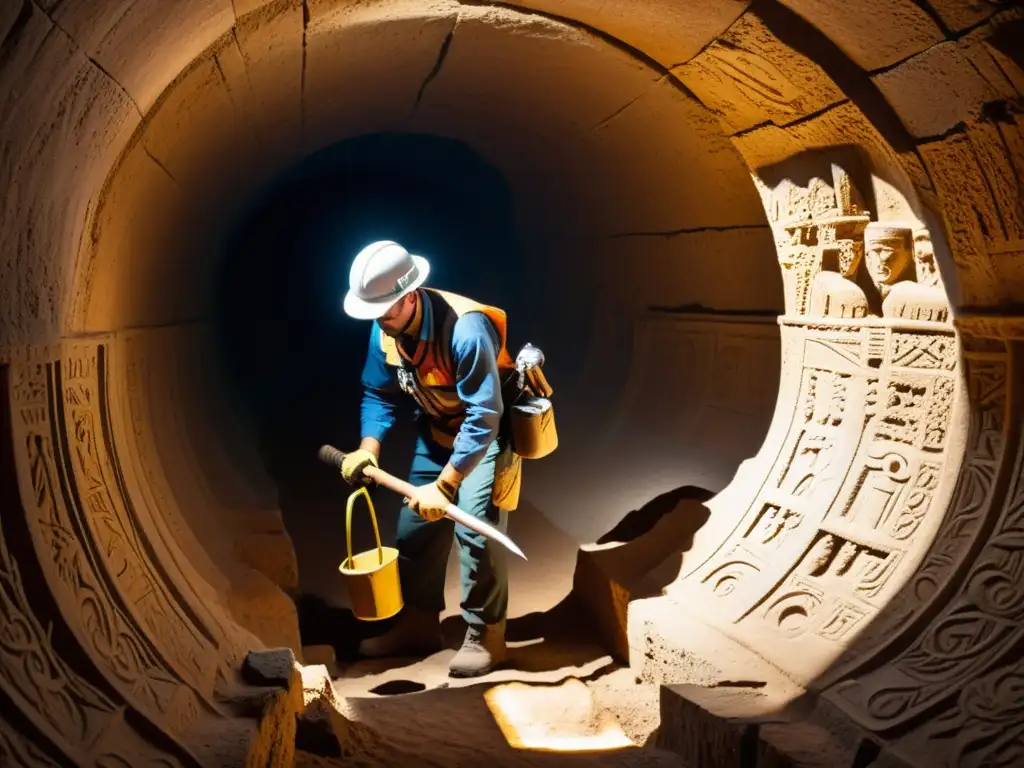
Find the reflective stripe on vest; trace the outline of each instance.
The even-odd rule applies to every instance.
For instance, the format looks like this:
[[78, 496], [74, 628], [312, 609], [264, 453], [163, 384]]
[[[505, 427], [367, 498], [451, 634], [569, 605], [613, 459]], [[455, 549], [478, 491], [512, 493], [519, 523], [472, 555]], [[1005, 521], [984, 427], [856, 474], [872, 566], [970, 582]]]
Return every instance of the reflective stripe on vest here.
[[465, 416], [465, 406], [457, 392], [457, 374], [451, 352], [453, 328], [458, 318], [469, 312], [480, 312], [490, 319], [499, 336], [498, 370], [503, 381], [514, 369], [514, 363], [506, 348], [507, 325], [505, 312], [497, 308], [481, 304], [456, 294], [423, 288], [421, 296], [431, 304], [432, 321], [427, 338], [421, 339], [414, 355], [410, 357], [400, 348], [395, 339], [380, 331], [379, 337], [386, 364], [393, 367], [405, 367], [415, 375], [418, 392], [417, 401], [429, 418], [432, 435], [435, 441], [446, 447], [451, 447]]

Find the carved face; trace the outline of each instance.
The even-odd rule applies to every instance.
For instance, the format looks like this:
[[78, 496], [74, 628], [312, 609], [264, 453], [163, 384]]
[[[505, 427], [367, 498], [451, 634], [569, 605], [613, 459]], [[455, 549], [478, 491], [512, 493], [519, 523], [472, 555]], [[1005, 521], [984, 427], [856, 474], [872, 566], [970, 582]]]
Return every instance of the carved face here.
[[907, 238], [886, 233], [876, 234], [869, 231], [865, 236], [866, 259], [867, 267], [873, 281], [879, 286], [890, 286], [904, 278], [913, 262]]
[[939, 285], [939, 275], [935, 259], [934, 248], [928, 232], [920, 232], [914, 238], [914, 254], [916, 261], [918, 282], [925, 285], [935, 286]]

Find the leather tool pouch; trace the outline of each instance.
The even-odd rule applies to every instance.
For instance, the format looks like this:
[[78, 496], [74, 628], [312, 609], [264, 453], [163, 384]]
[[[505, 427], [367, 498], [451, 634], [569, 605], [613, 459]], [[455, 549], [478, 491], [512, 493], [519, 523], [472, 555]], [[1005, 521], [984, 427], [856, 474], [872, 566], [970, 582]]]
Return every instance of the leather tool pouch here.
[[550, 454], [557, 448], [558, 440], [553, 407], [550, 397], [554, 393], [541, 369], [544, 361], [543, 352], [528, 343], [516, 358], [518, 392], [510, 409], [510, 423], [512, 444], [515, 454], [525, 459], [540, 459]]

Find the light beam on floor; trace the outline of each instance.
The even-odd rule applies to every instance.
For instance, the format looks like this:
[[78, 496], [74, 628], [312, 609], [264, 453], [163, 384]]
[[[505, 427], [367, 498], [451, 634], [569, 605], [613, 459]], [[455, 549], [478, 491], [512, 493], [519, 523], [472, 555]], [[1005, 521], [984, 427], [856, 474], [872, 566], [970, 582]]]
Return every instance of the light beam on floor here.
[[488, 707], [508, 744], [515, 749], [556, 752], [582, 752], [605, 751], [635, 747], [611, 713], [597, 710], [590, 691], [582, 681], [572, 678], [560, 685], [532, 685], [516, 682], [499, 685], [487, 690], [484, 695]]

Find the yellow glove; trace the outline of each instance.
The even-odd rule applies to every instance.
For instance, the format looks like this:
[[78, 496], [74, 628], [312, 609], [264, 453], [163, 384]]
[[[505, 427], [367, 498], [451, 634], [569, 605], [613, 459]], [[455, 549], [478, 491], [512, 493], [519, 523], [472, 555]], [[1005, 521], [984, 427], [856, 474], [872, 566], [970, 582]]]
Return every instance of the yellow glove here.
[[372, 452], [364, 449], [359, 449], [345, 455], [341, 467], [341, 471], [344, 481], [356, 488], [369, 485], [371, 481], [363, 475], [363, 470], [368, 466], [378, 467], [378, 460]]
[[454, 487], [439, 480], [433, 483], [426, 484], [415, 488], [413, 496], [406, 500], [409, 508], [429, 522], [434, 522], [444, 518], [448, 504], [453, 503], [456, 491]]

